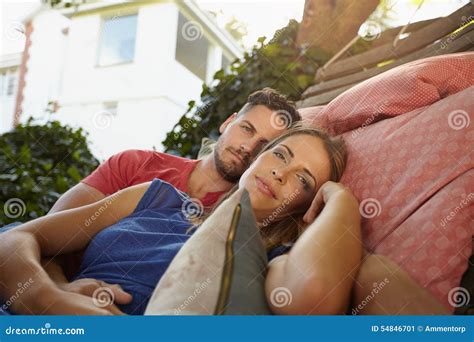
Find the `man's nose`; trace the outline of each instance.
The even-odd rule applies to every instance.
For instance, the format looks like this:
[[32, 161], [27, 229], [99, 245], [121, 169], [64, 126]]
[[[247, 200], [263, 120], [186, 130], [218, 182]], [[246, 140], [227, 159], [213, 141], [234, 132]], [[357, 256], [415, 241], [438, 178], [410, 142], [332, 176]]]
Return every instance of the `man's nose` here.
[[246, 158], [248, 162], [249, 162], [252, 156], [251, 151], [250, 152], [249, 148], [246, 143], [242, 143], [239, 147], [239, 153], [240, 153], [242, 157]]
[[242, 143], [241, 143], [239, 147], [240, 147], [240, 152], [245, 153], [249, 153], [250, 149], [248, 146], [249, 145], [245, 142], [244, 142]]
[[249, 140], [244, 143], [247, 149], [246, 151], [252, 156], [256, 156], [260, 151], [263, 147], [263, 145], [259, 138], [254, 140]]

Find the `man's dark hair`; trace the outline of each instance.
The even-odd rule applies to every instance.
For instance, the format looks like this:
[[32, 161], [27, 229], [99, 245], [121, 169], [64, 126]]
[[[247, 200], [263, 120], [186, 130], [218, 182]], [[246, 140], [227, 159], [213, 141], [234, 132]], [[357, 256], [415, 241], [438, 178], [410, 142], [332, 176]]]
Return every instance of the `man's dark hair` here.
[[267, 87], [250, 94], [246, 103], [239, 112], [239, 115], [244, 113], [258, 105], [262, 105], [271, 110], [276, 112], [278, 116], [281, 116], [280, 121], [285, 123], [288, 128], [301, 120], [301, 116], [297, 110], [294, 102], [287, 99], [287, 97], [276, 90], [268, 87]]

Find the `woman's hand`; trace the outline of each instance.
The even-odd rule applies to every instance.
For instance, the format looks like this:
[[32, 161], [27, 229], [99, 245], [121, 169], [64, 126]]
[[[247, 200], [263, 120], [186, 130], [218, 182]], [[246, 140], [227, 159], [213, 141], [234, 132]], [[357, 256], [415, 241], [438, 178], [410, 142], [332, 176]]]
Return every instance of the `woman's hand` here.
[[321, 186], [314, 198], [310, 207], [304, 215], [303, 220], [307, 223], [311, 223], [322, 209], [324, 204], [328, 203], [330, 199], [342, 196], [346, 197], [350, 201], [354, 201], [357, 205], [357, 201], [353, 195], [350, 190], [340, 183], [329, 181]]

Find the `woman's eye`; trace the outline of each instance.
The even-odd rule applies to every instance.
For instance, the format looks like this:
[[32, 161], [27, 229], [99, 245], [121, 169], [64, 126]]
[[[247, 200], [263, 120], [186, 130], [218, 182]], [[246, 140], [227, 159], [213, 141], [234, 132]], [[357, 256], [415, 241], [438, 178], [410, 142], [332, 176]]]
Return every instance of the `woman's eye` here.
[[308, 184], [307, 180], [303, 177], [302, 176], [298, 176], [298, 178], [302, 185], [307, 186]]
[[277, 151], [272, 152], [279, 158], [283, 160], [284, 160], [284, 155], [281, 153]]

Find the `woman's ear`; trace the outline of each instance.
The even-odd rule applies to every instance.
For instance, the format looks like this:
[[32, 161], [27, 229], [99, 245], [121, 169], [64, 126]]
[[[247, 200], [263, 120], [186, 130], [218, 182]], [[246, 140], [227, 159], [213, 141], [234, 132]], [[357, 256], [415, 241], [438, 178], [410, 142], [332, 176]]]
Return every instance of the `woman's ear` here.
[[219, 133], [222, 134], [230, 123], [234, 121], [236, 118], [238, 113], [236, 112], [235, 112], [227, 118], [220, 126], [219, 129]]

